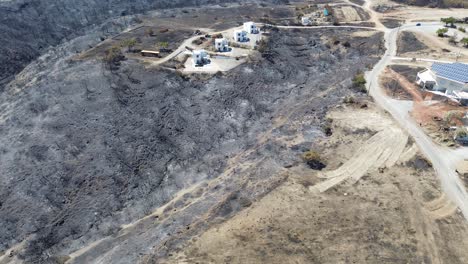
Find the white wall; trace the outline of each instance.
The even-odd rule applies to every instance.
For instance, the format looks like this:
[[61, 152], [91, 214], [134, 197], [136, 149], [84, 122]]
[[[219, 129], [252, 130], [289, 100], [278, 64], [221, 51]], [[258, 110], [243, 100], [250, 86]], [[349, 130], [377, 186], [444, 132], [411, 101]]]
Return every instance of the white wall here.
[[440, 87], [445, 88], [447, 89], [446, 93], [451, 93], [454, 91], [460, 91], [468, 88], [467, 86], [460, 83], [448, 80], [443, 78], [437, 77], [436, 79], [437, 83]]

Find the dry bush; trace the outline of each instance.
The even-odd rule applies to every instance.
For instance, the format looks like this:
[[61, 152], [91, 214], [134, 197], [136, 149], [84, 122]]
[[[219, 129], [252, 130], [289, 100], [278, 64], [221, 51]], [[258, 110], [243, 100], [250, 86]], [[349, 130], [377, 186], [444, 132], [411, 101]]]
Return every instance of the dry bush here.
[[103, 58], [104, 63], [111, 68], [115, 68], [114, 67], [119, 65], [121, 61], [125, 59], [125, 57], [122, 52], [121, 49], [121, 47], [119, 46], [114, 45], [107, 50], [106, 49], [105, 54]]
[[461, 119], [464, 117], [465, 113], [464, 111], [458, 110], [451, 110], [446, 113], [443, 119], [443, 121], [449, 125], [456, 125], [457, 122], [461, 122]]
[[320, 170], [326, 167], [322, 160], [320, 156], [316, 151], [310, 150], [301, 155], [305, 163], [311, 168], [316, 170]]

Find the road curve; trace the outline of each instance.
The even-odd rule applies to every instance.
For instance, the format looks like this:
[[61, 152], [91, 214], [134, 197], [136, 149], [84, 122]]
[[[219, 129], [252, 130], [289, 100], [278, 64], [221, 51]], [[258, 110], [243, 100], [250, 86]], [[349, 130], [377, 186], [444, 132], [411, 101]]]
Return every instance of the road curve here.
[[[404, 102], [389, 98], [382, 90], [379, 83], [379, 77], [383, 72], [387, 65], [391, 63], [392, 59], [400, 59], [396, 57], [398, 32], [401, 30], [415, 28], [417, 25], [409, 24], [403, 25], [398, 28], [388, 29], [378, 27], [352, 26], [348, 25], [336, 26], [332, 25], [326, 26], [282, 26], [258, 23], [260, 25], [273, 26], [278, 28], [289, 29], [309, 29], [332, 28], [345, 28], [384, 31], [384, 35], [386, 51], [381, 60], [376, 64], [372, 70], [366, 73], [369, 93], [380, 106], [391, 114], [398, 123], [412, 136], [422, 152], [431, 162], [436, 172], [440, 179], [443, 190], [452, 201], [459, 207], [466, 219], [468, 219], [468, 194], [465, 189], [464, 185], [458, 176], [455, 170], [457, 163], [468, 157], [468, 149], [462, 149], [454, 150], [437, 145], [429, 138], [421, 128], [410, 116]], [[185, 41], [176, 51], [154, 64], [161, 64], [175, 57], [179, 54], [184, 51], [186, 46], [190, 46], [193, 40], [200, 36], [195, 36]], [[436, 25], [442, 25], [438, 22], [426, 22], [421, 27], [428, 27]], [[375, 12], [366, 4], [367, 9], [373, 14]]]
[[[401, 30], [414, 28], [417, 26], [409, 23], [398, 28], [387, 30], [379, 28], [358, 26], [274, 26], [278, 28], [292, 29], [296, 28], [300, 29], [337, 28], [351, 28], [360, 29], [383, 30], [385, 33], [385, 41], [386, 51], [382, 58], [374, 67], [371, 71], [366, 73], [369, 93], [380, 106], [391, 114], [398, 123], [412, 136], [422, 152], [431, 162], [436, 172], [440, 179], [443, 190], [447, 195], [460, 209], [467, 220], [468, 218], [468, 195], [463, 184], [455, 170], [457, 163], [468, 157], [468, 149], [462, 149], [454, 150], [437, 145], [429, 138], [421, 128], [410, 116], [403, 102], [389, 98], [382, 90], [379, 83], [379, 77], [383, 72], [387, 65], [391, 63], [392, 59], [396, 58], [398, 32]], [[427, 27], [437, 25], [442, 25], [438, 22], [427, 22], [420, 27]], [[369, 12], [373, 12], [369, 7]]]
[[183, 52], [186, 51], [186, 46], [191, 46], [192, 42], [200, 37], [201, 36], [197, 35], [186, 40], [174, 51], [168, 55], [161, 59], [157, 61], [152, 62], [153, 67], [154, 66], [163, 64], [176, 57]]
[[[405, 25], [385, 32], [385, 39], [386, 51], [383, 57], [374, 67], [371, 71], [366, 73], [366, 77], [368, 84], [369, 93], [379, 105], [390, 113], [405, 130], [412, 136], [422, 152], [431, 162], [436, 172], [440, 179], [443, 190], [452, 201], [459, 207], [466, 219], [468, 219], [468, 195], [462, 182], [455, 171], [456, 164], [463, 159], [468, 157], [468, 153], [464, 149], [458, 150], [452, 150], [448, 148], [437, 145], [428, 137], [418, 124], [410, 117], [406, 107], [404, 107], [402, 102], [388, 97], [382, 90], [379, 83], [379, 77], [383, 72], [386, 67], [396, 55], [398, 31], [402, 29], [409, 29], [416, 26], [410, 25]], [[439, 23], [427, 23], [426, 26], [432, 26]]]

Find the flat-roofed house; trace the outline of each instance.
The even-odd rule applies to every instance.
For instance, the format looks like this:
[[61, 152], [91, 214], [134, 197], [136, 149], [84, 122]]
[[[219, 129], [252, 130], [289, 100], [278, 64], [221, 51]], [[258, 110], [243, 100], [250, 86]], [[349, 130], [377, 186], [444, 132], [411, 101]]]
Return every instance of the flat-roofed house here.
[[437, 92], [458, 100], [463, 104], [468, 101], [468, 64], [456, 62], [457, 63], [440, 63], [436, 62], [429, 68], [418, 73], [416, 83], [424, 89]]
[[259, 31], [257, 27], [254, 22], [245, 22], [243, 25], [244, 31], [245, 31], [250, 34], [255, 34], [259, 33]]
[[215, 49], [220, 52], [230, 51], [229, 50], [229, 44], [227, 39], [225, 38], [218, 38], [216, 39], [215, 40]]
[[235, 30], [234, 32], [234, 36], [233, 36], [235, 41], [238, 42], [244, 42], [248, 41], [247, 34], [247, 32], [243, 30]]
[[194, 50], [192, 53], [192, 59], [194, 64], [198, 66], [202, 66], [208, 62], [209, 61], [208, 54], [205, 50]]

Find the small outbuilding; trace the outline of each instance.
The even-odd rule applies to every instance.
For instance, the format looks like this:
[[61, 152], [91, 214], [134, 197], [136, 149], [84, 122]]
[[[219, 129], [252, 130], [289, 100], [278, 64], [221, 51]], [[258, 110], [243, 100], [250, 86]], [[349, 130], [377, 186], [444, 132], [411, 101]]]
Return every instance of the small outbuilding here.
[[234, 32], [234, 36], [233, 36], [235, 41], [238, 42], [244, 42], [248, 41], [247, 32], [243, 30], [235, 30]]
[[243, 25], [244, 31], [245, 31], [250, 34], [257, 34], [259, 33], [259, 29], [257, 27], [254, 22], [245, 22]]
[[220, 52], [224, 52], [229, 51], [229, 44], [227, 39], [223, 38], [218, 38], [216, 39], [215, 40], [215, 49]]
[[194, 50], [192, 53], [192, 59], [194, 64], [198, 66], [202, 66], [208, 63], [209, 62], [209, 58], [208, 53], [204, 50]]
[[143, 50], [140, 52], [142, 56], [147, 57], [160, 57], [160, 53], [159, 51]]
[[307, 26], [311, 24], [311, 19], [308, 17], [302, 17], [301, 20], [302, 25]]

